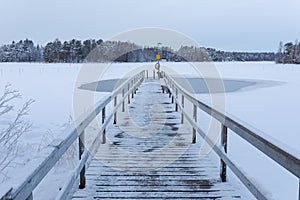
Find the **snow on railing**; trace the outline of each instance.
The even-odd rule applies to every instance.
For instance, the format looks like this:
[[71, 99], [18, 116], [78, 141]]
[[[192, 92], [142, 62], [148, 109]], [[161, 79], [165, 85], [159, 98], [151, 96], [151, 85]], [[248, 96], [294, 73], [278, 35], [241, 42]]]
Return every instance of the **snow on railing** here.
[[[101, 99], [97, 104], [78, 119], [78, 123], [74, 123], [67, 131], [66, 129], [67, 137], [64, 139], [56, 139], [43, 150], [37, 157], [32, 159], [25, 167], [28, 167], [22, 173], [18, 174], [13, 178], [0, 186], [0, 196], [1, 200], [5, 200], [12, 199], [16, 200], [21, 199], [33, 199], [32, 192], [69, 148], [76, 140], [78, 137], [79, 143], [79, 157], [80, 161], [75, 169], [71, 178], [66, 186], [60, 190], [56, 199], [66, 199], [68, 196], [71, 189], [78, 179], [79, 175], [79, 188], [85, 188], [85, 166], [89, 158], [90, 152], [86, 150], [85, 145], [84, 132], [87, 127], [97, 116], [101, 111], [102, 115], [102, 125], [100, 128], [100, 134], [102, 131], [102, 142], [106, 142], [105, 130], [113, 118], [113, 123], [116, 123], [118, 109], [122, 104], [122, 111], [125, 112], [125, 104], [126, 98], [129, 104], [130, 102], [130, 98], [133, 98], [137, 89], [143, 81], [145, 76], [145, 69], [139, 73], [128, 79], [109, 95]], [[114, 107], [109, 116], [106, 116], [106, 106], [113, 100]], [[97, 147], [100, 143], [100, 137], [98, 135], [89, 150], [98, 148]], [[121, 96], [119, 104], [117, 100], [118, 96]]]
[[[165, 84], [172, 98], [172, 103], [175, 102], [175, 109], [177, 112], [179, 106], [181, 113], [181, 122], [184, 123], [184, 118], [190, 123], [193, 128], [192, 142], [196, 143], [196, 133], [199, 133], [202, 138], [207, 142], [220, 158], [221, 165], [220, 174], [221, 181], [226, 182], [226, 168], [229, 167], [232, 171], [257, 199], [269, 199], [267, 192], [260, 187], [257, 186], [254, 181], [245, 175], [240, 168], [234, 163], [232, 161], [227, 153], [227, 139], [228, 129], [231, 130], [243, 139], [286, 169], [300, 180], [300, 154], [299, 152], [291, 149], [280, 142], [270, 137], [266, 134], [230, 115], [226, 113], [223, 113], [202, 102], [195, 98], [183, 88], [170, 76], [163, 72], [161, 72], [163, 79], [164, 77]], [[199, 127], [197, 120], [197, 112], [198, 108], [206, 113], [221, 123], [221, 146], [217, 146]], [[185, 99], [189, 100], [193, 106], [193, 117], [191, 118], [189, 113], [185, 112]], [[300, 181], [299, 182], [299, 195], [298, 199], [300, 200]]]

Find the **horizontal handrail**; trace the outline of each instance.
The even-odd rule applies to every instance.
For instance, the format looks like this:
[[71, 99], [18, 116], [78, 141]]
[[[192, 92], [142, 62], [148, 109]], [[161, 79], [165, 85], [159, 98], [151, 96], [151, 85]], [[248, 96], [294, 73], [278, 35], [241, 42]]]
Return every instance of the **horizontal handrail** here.
[[181, 111], [185, 116], [185, 117], [190, 124], [191, 124], [193, 128], [195, 128], [197, 132], [204, 140], [228, 166], [234, 173], [245, 185], [250, 186], [249, 191], [251, 191], [257, 199], [267, 199], [265, 192], [263, 189], [252, 183], [251, 182], [250, 178], [247, 177], [240, 167], [236, 166], [231, 160], [229, 156], [222, 148], [222, 146], [215, 145], [215, 144], [211, 138], [207, 137], [206, 136], [205, 132], [199, 128], [197, 123], [194, 122], [194, 121], [189, 115], [182, 107], [180, 104], [178, 105]]
[[[221, 148], [215, 145], [198, 126], [198, 124], [191, 118], [189, 114], [184, 111], [178, 96], [178, 93], [181, 93], [184, 98], [189, 100], [192, 104], [209, 115], [220, 122], [224, 128], [228, 128], [238, 135], [243, 139], [269, 157], [287, 170], [298, 178], [300, 179], [300, 153], [287, 147], [279, 141], [276, 140], [259, 130], [243, 122], [237, 118], [227, 113], [223, 113], [208, 105], [195, 98], [183, 88], [170, 76], [163, 72], [164, 79], [169, 90], [173, 95], [173, 99], [175, 96], [176, 106], [179, 106], [185, 117], [192, 125], [197, 131], [206, 141], [214, 150], [222, 160], [226, 163], [249, 190], [255, 196], [259, 199], [267, 199], [263, 191], [259, 188], [246, 177], [239, 169], [229, 158], [225, 151], [227, 151], [227, 144], [222, 146]], [[177, 90], [175, 92], [173, 88]], [[225, 149], [223, 151], [222, 147]]]
[[[95, 119], [98, 114], [102, 111], [106, 120], [103, 123], [100, 129], [103, 132], [109, 124], [113, 116], [117, 111], [115, 108], [108, 118], [105, 115], [105, 108], [118, 93], [120, 91], [128, 84], [128, 90], [126, 94], [132, 92], [134, 87], [136, 89], [142, 82], [145, 75], [145, 71], [144, 70], [130, 78], [118, 87], [112, 94], [108, 95], [103, 98], [94, 106], [77, 120], [79, 123], [74, 123], [68, 128], [66, 132], [68, 133], [65, 139], [56, 139], [41, 152], [39, 157], [31, 161], [27, 165], [29, 169], [25, 171], [26, 175], [23, 171], [18, 178], [19, 183], [16, 183], [16, 180], [11, 180], [4, 184], [0, 185], [0, 194], [1, 200], [12, 199], [27, 199], [28, 197], [32, 197], [32, 192], [41, 181], [49, 172], [57, 162], [68, 149], [72, 145], [76, 139], [80, 137], [89, 124]], [[83, 170], [85, 164], [88, 159], [89, 155], [88, 151], [84, 151], [82, 155], [79, 163], [75, 170], [76, 173]], [[59, 198], [64, 198], [72, 184], [77, 178], [79, 174], [75, 174], [72, 179], [67, 186], [67, 189], [59, 194]]]
[[[299, 178], [300, 178], [300, 153], [295, 150], [291, 150], [284, 146], [281, 142], [271, 138], [266, 134], [249, 125], [242, 122], [239, 119], [228, 114], [224, 114], [195, 98], [190, 95], [187, 91], [182, 88], [170, 77], [167, 75], [165, 76], [169, 79], [173, 81], [172, 82], [181, 93], [192, 102], [196, 103], [197, 107], [199, 108], [222, 123], [233, 131], [238, 134], [244, 139], [257, 148], [265, 154]], [[266, 149], [259, 145], [260, 143], [265, 144], [268, 148]], [[273, 152], [277, 152], [275, 155]], [[270, 151], [273, 151], [272, 153]], [[297, 152], [297, 154], [294, 153]]]

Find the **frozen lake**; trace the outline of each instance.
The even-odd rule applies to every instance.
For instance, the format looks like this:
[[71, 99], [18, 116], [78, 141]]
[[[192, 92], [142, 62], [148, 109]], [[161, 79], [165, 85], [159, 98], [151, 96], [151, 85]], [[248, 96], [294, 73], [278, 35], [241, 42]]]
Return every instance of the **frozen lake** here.
[[[294, 65], [278, 65], [268, 62], [251, 62], [247, 63], [230, 62], [226, 63], [215, 63], [214, 65], [218, 73], [204, 79], [200, 77], [188, 63], [162, 63], [162, 68], [166, 67], [183, 76], [175, 78], [179, 82], [187, 80], [193, 89], [189, 91], [205, 102], [209, 102], [211, 93], [223, 93], [218, 90], [209, 90], [206, 86], [207, 82], [213, 85], [220, 77], [223, 81], [225, 90], [225, 110], [232, 115], [266, 133], [289, 147], [300, 151], [298, 128], [300, 108], [300, 93], [300, 66]], [[90, 93], [95, 91], [101, 95], [109, 93], [123, 76], [129, 76], [131, 71], [141, 66], [147, 66], [152, 71], [154, 63], [137, 63], [113, 64], [100, 75], [92, 75], [85, 80], [78, 82], [82, 67], [90, 67], [92, 72], [100, 68], [104, 69], [107, 65], [103, 64], [92, 66], [77, 64], [48, 64], [6, 63], [0, 63], [0, 90], [8, 83], [12, 84], [12, 88], [19, 90], [25, 100], [32, 98], [36, 102], [31, 106], [30, 118], [33, 123], [32, 130], [24, 135], [19, 143], [22, 157], [19, 161], [20, 166], [28, 160], [33, 152], [37, 153], [39, 148], [62, 133], [73, 113], [73, 95], [75, 90], [79, 89]], [[297, 199], [298, 185], [298, 180], [272, 162], [267, 159], [233, 134], [229, 135], [229, 152], [252, 177], [258, 178], [259, 183], [270, 191], [275, 199]], [[207, 66], [198, 65], [200, 70], [207, 70]], [[3, 127], [5, 123], [0, 121]], [[282, 196], [287, 194], [291, 196]]]

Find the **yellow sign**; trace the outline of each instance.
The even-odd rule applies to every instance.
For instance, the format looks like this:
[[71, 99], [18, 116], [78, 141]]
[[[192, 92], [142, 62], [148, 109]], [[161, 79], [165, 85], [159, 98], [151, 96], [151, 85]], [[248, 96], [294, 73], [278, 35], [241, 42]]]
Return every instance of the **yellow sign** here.
[[160, 60], [161, 58], [160, 54], [156, 54], [156, 60]]

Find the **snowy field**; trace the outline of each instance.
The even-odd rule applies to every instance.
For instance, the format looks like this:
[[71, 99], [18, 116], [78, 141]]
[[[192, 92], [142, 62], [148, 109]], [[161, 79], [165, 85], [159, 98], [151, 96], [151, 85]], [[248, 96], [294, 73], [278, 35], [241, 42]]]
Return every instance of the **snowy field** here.
[[[225, 94], [225, 111], [253, 126], [285, 144], [289, 147], [300, 151], [298, 128], [300, 108], [300, 96], [299, 92], [300, 86], [300, 66], [294, 65], [277, 65], [273, 63], [265, 62], [258, 63], [254, 62], [245, 63], [233, 62], [226, 63], [215, 63], [219, 76], [227, 80], [240, 81], [247, 81], [252, 83]], [[79, 64], [38, 64], [16, 63], [0, 63], [0, 95], [5, 84], [10, 83], [13, 89], [19, 90], [23, 97], [23, 101], [34, 98], [35, 102], [31, 107], [30, 116], [33, 126], [30, 132], [24, 134], [19, 141], [17, 158], [12, 167], [4, 173], [8, 176], [0, 178], [5, 181], [13, 176], [16, 167], [19, 171], [30, 160], [31, 156], [35, 155], [52, 140], [60, 135], [67, 126], [73, 115], [73, 98], [74, 90], [79, 87], [78, 82], [78, 76], [82, 67], [92, 67]], [[230, 134], [228, 148], [229, 152], [248, 174], [256, 179], [258, 183], [268, 190], [274, 199], [297, 199], [298, 187], [298, 180], [274, 163], [232, 134]], [[132, 70], [142, 65], [148, 65], [152, 71], [154, 63], [147, 64], [139, 63], [128, 63], [124, 64], [112, 64], [100, 79], [109, 79], [122, 78]], [[163, 63], [162, 69], [166, 66], [187, 77], [195, 77], [195, 72], [188, 63]], [[48, 193], [51, 188], [55, 191], [57, 186], [64, 183], [57, 180], [59, 175], [65, 171], [58, 166], [54, 174], [58, 175], [54, 178], [49, 178], [50, 182], [54, 182], [53, 187], [47, 187]], [[99, 80], [99, 75], [90, 77], [79, 83], [89, 83]], [[200, 94], [196, 96], [206, 102], [209, 98], [209, 94]], [[41, 186], [37, 189], [36, 194], [44, 194], [46, 186]], [[5, 126], [5, 121], [10, 119], [9, 115], [4, 121], [0, 121], [0, 128]], [[104, 68], [106, 64], [101, 64], [98, 68]], [[67, 164], [72, 168], [72, 162]]]

